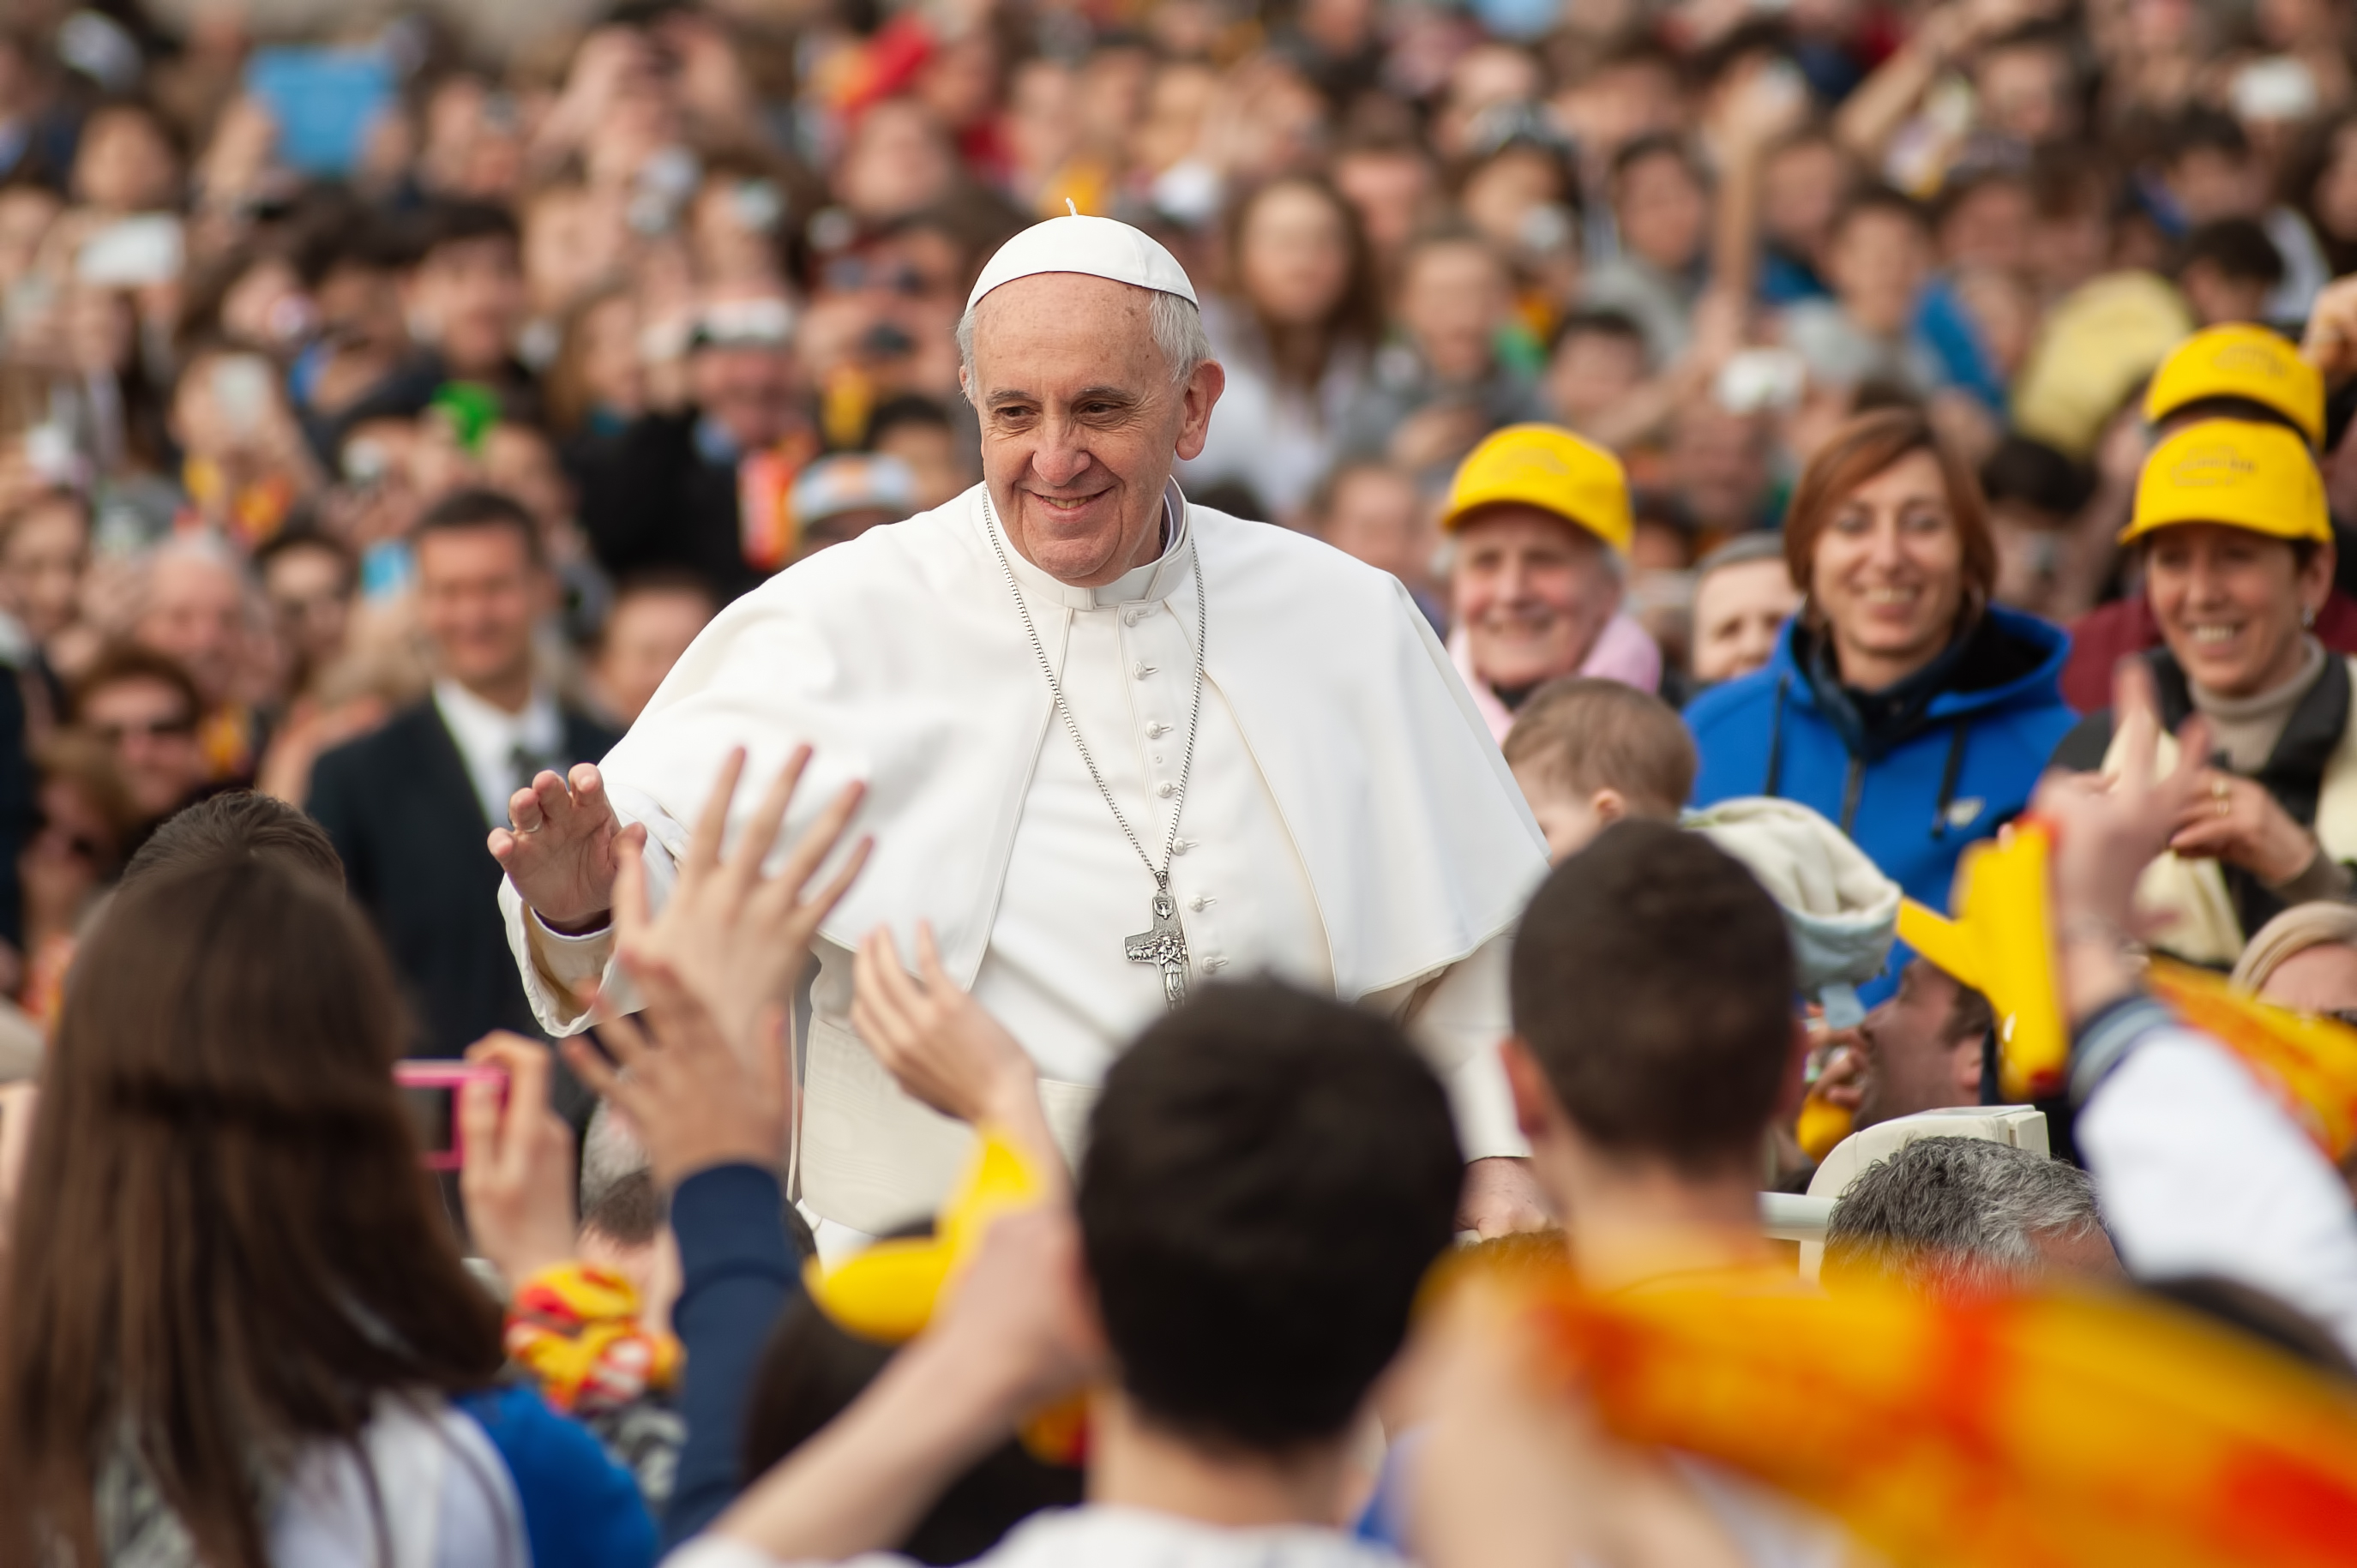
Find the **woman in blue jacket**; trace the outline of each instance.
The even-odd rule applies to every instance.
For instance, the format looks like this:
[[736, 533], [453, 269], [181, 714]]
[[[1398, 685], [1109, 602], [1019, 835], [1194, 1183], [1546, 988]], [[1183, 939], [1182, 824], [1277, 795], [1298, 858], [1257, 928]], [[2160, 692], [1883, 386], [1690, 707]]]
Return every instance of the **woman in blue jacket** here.
[[1700, 755], [1695, 804], [1758, 794], [1795, 800], [1836, 822], [1910, 897], [1944, 911], [1960, 852], [2023, 810], [2054, 747], [2075, 724], [2058, 690], [2068, 639], [2044, 621], [1990, 604], [1996, 553], [1976, 478], [1918, 411], [1895, 409], [1865, 413], [1844, 425], [1807, 465], [1795, 489], [1786, 524], [1785, 556], [1804, 600], [1765, 668], [1699, 696], [1686, 714]]

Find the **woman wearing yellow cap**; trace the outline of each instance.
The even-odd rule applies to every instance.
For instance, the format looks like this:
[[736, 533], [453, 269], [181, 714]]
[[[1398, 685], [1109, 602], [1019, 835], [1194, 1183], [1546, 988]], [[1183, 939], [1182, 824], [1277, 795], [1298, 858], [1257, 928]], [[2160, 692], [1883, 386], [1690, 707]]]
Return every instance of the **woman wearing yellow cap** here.
[[[2250, 934], [2292, 903], [2347, 896], [2357, 854], [2357, 732], [2352, 725], [2351, 661], [2327, 650], [2311, 628], [2331, 588], [2336, 556], [2320, 478], [2305, 442], [2278, 424], [2223, 419], [2199, 423], [2173, 433], [2147, 458], [2123, 542], [2140, 551], [2146, 596], [2164, 645], [2149, 652], [2165, 725], [2172, 732], [2197, 711], [2207, 717], [2217, 760], [2165, 856], [2147, 870], [2138, 897], [2159, 917], [2155, 943], [2190, 961], [2232, 965]], [[2092, 714], [2056, 751], [2057, 765], [2084, 770], [2113, 767], [2117, 745], [2108, 710]], [[2164, 738], [2164, 766], [2174, 766], [2174, 747]]]
[[1621, 610], [1624, 560], [1634, 530], [1625, 473], [1611, 453], [1555, 426], [1522, 424], [1495, 432], [1469, 455], [1455, 475], [1440, 521], [1450, 541], [1450, 654], [1494, 737], [1501, 743], [1522, 702], [1546, 681], [1573, 674], [1609, 678], [1651, 693], [1659, 683], [1662, 656], [1648, 633]]
[[[1699, 695], [1686, 711], [1700, 760], [1693, 799], [1699, 807], [1739, 796], [1780, 796], [1810, 807], [1836, 824], [1914, 899], [1945, 909], [1958, 855], [2025, 807], [2051, 750], [2073, 724], [2056, 686], [2066, 642], [2058, 628], [1989, 602], [1996, 558], [1976, 479], [1921, 413], [1899, 408], [1859, 415], [1835, 431], [1799, 477], [1784, 529], [1786, 561], [1804, 600], [1764, 668]], [[1887, 978], [1860, 990], [1869, 1005], [1891, 988]]]

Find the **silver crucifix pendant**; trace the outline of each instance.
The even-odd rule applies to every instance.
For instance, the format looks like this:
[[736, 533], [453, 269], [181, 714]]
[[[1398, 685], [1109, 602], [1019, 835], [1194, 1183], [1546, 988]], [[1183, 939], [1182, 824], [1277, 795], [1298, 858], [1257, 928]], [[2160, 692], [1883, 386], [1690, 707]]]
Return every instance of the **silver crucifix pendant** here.
[[1186, 1001], [1188, 953], [1184, 933], [1177, 918], [1175, 902], [1166, 889], [1157, 891], [1152, 902], [1153, 924], [1150, 930], [1126, 938], [1125, 953], [1130, 961], [1157, 965], [1160, 969], [1167, 1005], [1174, 1011]]

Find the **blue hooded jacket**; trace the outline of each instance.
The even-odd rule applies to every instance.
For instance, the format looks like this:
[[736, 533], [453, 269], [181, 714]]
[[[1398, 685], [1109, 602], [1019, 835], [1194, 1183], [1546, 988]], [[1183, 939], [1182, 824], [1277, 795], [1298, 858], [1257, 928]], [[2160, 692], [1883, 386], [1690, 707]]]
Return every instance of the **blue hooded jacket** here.
[[[1882, 694], [1846, 693], [1830, 675], [1830, 660], [1797, 620], [1787, 622], [1767, 667], [1695, 697], [1685, 714], [1700, 759], [1692, 801], [1698, 808], [1739, 796], [1773, 795], [1806, 805], [1837, 824], [1908, 896], [1937, 910], [1947, 911], [1956, 862], [1966, 844], [1989, 836], [2025, 808], [2055, 747], [2078, 722], [2059, 693], [2069, 639], [2059, 628], [2022, 613], [1995, 606], [1930, 668]], [[1859, 993], [1868, 1006], [1887, 994], [1909, 954], [1896, 946], [1884, 976]]]

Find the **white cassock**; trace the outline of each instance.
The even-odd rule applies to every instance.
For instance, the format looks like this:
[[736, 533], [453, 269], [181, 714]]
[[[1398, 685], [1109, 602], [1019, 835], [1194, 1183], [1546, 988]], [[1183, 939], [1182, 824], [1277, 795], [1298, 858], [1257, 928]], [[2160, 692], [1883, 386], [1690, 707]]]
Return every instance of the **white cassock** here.
[[[1009, 550], [1002, 569], [980, 485], [940, 508], [813, 555], [729, 607], [697, 638], [602, 769], [620, 818], [646, 824], [652, 896], [666, 897], [694, 821], [730, 746], [748, 747], [748, 780], [770, 778], [800, 742], [815, 749], [787, 832], [790, 839], [851, 779], [869, 784], [860, 827], [877, 839], [869, 865], [820, 931], [802, 1054], [799, 1197], [823, 1220], [874, 1235], [932, 1211], [959, 1170], [970, 1133], [901, 1093], [849, 1027], [854, 946], [880, 923], [911, 953], [917, 920], [931, 921], [949, 972], [1019, 1039], [1038, 1066], [1049, 1120], [1076, 1157], [1095, 1090], [1114, 1056], [1165, 1007], [1159, 971], [1126, 958], [1124, 940], [1150, 928], [1155, 882], [1101, 796], [1060, 718], [1006, 577], [1011, 568], [1078, 725], [1123, 813], [1158, 865], [1177, 804], [1179, 839], [1170, 865], [1194, 983], [1260, 972], [1373, 1005], [1402, 1020], [1449, 1087], [1467, 1157], [1523, 1154], [1494, 1047], [1506, 1032], [1507, 932], [1547, 865], [1542, 835], [1443, 650], [1398, 582], [1312, 539], [1168, 498], [1168, 543], [1161, 558], [1097, 589], [1064, 585]], [[600, 974], [624, 1006], [607, 935], [563, 939], [527, 916], [511, 884], [501, 886], [511, 944], [541, 1021], [561, 1034], [585, 1026], [570, 988]], [[1179, 788], [1194, 678], [1198, 563], [1209, 587], [1201, 716], [1189, 782]]]

